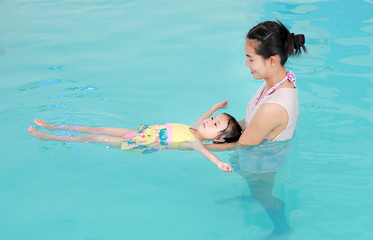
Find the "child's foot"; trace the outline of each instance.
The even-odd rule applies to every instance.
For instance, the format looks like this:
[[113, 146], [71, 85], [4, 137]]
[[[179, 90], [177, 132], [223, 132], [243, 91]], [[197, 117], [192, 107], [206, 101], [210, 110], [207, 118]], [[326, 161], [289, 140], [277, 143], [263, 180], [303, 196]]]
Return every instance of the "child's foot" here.
[[35, 124], [39, 126], [39, 127], [43, 127], [49, 130], [56, 130], [57, 128], [58, 127], [51, 124], [49, 124], [39, 119], [35, 119], [37, 120], [34, 120]]
[[28, 133], [32, 136], [41, 140], [50, 140], [51, 138], [50, 139], [50, 134], [44, 133], [38, 130], [31, 126], [30, 126], [28, 130]]

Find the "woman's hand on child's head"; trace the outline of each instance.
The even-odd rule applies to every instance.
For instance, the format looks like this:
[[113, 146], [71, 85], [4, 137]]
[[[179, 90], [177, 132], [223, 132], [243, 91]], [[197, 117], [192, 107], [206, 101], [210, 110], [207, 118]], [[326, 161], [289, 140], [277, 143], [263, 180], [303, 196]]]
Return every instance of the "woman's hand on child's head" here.
[[217, 164], [218, 168], [223, 171], [226, 172], [232, 172], [233, 170], [229, 164], [224, 162], [221, 162]]
[[226, 107], [228, 105], [228, 101], [226, 99], [225, 101], [218, 103], [212, 106], [214, 107], [211, 107], [215, 110]]

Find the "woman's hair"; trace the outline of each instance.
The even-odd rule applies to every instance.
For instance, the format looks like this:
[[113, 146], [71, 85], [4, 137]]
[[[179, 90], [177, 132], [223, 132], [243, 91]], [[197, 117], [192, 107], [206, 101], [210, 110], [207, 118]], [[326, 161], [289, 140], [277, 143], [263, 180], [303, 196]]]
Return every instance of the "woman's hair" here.
[[258, 44], [256, 49], [256, 53], [266, 59], [272, 56], [277, 55], [281, 58], [281, 65], [285, 64], [289, 56], [293, 56], [298, 57], [303, 53], [307, 53], [307, 50], [305, 46], [305, 38], [303, 34], [298, 34], [290, 33], [288, 29], [279, 21], [276, 22], [272, 21], [266, 21], [257, 25], [250, 30], [245, 38], [250, 39], [257, 40]]
[[[228, 118], [228, 123], [226, 128], [218, 133], [218, 135], [216, 138], [217, 140], [213, 140], [213, 143], [226, 143], [237, 142], [239, 139], [242, 133], [242, 129], [241, 127], [235, 118], [230, 115], [226, 113], [222, 113]], [[225, 141], [219, 141], [219, 140], [223, 140]]]

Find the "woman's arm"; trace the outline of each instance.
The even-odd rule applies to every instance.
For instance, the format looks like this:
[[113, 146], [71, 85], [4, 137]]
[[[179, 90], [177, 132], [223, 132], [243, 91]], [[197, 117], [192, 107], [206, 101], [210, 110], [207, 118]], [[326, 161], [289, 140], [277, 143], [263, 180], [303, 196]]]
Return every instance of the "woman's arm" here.
[[223, 162], [214, 154], [207, 150], [201, 142], [195, 141], [186, 141], [179, 144], [180, 151], [181, 150], [188, 150], [192, 149], [200, 153], [209, 160], [213, 163], [220, 169], [223, 171], [227, 172], [231, 172], [233, 171], [231, 167], [228, 163]]
[[271, 140], [275, 138], [279, 134], [286, 128], [288, 121], [288, 115], [286, 110], [281, 106], [277, 104], [273, 103], [264, 103], [258, 110], [250, 123], [246, 128], [242, 134], [238, 142], [241, 145], [258, 145], [267, 137]]
[[[288, 117], [287, 112], [284, 108], [277, 104], [267, 103], [261, 106], [250, 123], [244, 131], [241, 136], [237, 143], [215, 144], [207, 144], [203, 145], [209, 150], [216, 151], [224, 151], [234, 149], [251, 145], [258, 145], [267, 137], [270, 139], [274, 139], [279, 134], [286, 128], [288, 121]], [[245, 120], [241, 120], [239, 124], [244, 123]]]
[[204, 144], [204, 147], [208, 149], [208, 150], [217, 151], [224, 151], [238, 148], [239, 147], [238, 143], [225, 143], [221, 144]]
[[228, 101], [224, 101], [219, 103], [218, 103], [214, 105], [208, 110], [199, 117], [195, 122], [193, 126], [194, 128], [198, 128], [204, 120], [210, 118], [215, 111], [221, 108], [223, 108], [227, 106], [228, 105]]
[[241, 128], [244, 128], [245, 123], [245, 119], [241, 119], [243, 120], [239, 121], [239, 126], [240, 124]]

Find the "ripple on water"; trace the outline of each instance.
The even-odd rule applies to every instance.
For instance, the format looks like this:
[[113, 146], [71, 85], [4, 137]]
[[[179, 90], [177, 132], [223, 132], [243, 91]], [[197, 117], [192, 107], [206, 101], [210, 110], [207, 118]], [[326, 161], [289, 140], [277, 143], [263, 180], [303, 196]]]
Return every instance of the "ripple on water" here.
[[77, 87], [72, 87], [71, 89], [75, 91], [89, 91], [96, 90], [96, 88], [91, 86], [81, 86]]
[[40, 88], [49, 86], [57, 84], [61, 82], [61, 80], [57, 79], [49, 79], [45, 80], [41, 80], [33, 83], [27, 84], [17, 90], [21, 91], [25, 91], [27, 90]]
[[39, 106], [38, 109], [41, 111], [45, 111], [59, 109], [70, 109], [68, 110], [72, 111], [74, 110], [66, 105], [67, 104], [61, 103], [57, 103], [53, 104], [48, 104]]
[[58, 70], [62, 68], [62, 66], [52, 66], [54, 67], [50, 67], [47, 69], [54, 70]]

